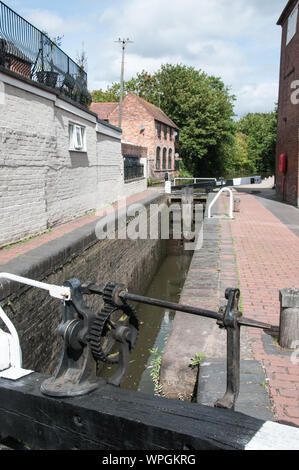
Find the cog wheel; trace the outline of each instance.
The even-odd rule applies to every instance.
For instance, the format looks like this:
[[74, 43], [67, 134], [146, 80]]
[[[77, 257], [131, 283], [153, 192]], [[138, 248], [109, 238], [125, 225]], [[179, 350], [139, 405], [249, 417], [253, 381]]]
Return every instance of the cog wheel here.
[[112, 304], [113, 302], [113, 292], [115, 288], [116, 284], [112, 282], [108, 282], [104, 287], [103, 294], [103, 299], [105, 303]]
[[109, 281], [105, 286], [103, 292], [103, 299], [105, 304], [107, 303], [111, 305], [119, 306], [119, 307], [123, 308], [124, 304], [122, 300], [121, 301], [119, 297], [119, 293], [120, 293], [127, 289], [126, 288], [124, 284], [116, 283]]
[[89, 339], [92, 354], [95, 360], [104, 362], [110, 364], [117, 364], [119, 360], [119, 352], [117, 346], [117, 342], [114, 337], [113, 330], [120, 326], [125, 326], [129, 328], [131, 333], [130, 350], [134, 347], [138, 334], [139, 324], [135, 308], [127, 303], [120, 307], [106, 303], [93, 323], [90, 330]]

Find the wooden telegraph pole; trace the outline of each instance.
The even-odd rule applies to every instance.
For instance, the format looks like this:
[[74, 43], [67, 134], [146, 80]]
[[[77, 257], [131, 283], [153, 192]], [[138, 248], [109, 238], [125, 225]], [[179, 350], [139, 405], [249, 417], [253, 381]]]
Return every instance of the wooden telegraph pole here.
[[116, 42], [122, 45], [122, 57], [121, 68], [120, 87], [120, 93], [119, 110], [119, 114], [118, 127], [121, 128], [122, 118], [122, 106], [123, 98], [124, 78], [124, 62], [126, 45], [129, 43], [133, 43], [133, 41], [130, 41], [129, 38], [125, 39], [121, 39], [119, 38]]

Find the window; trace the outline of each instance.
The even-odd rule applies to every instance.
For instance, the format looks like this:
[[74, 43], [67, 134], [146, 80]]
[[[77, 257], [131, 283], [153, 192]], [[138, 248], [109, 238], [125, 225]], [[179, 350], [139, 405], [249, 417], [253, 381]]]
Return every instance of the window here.
[[168, 169], [172, 169], [172, 150], [170, 147], [168, 157]]
[[156, 126], [157, 128], [157, 132], [158, 138], [161, 138], [161, 124], [159, 123], [158, 122]]
[[287, 37], [286, 44], [288, 44], [294, 36], [296, 34], [297, 28], [298, 8], [298, 2], [290, 15], [288, 19], [287, 32]]
[[159, 170], [160, 170], [160, 159], [161, 151], [160, 147], [157, 147], [156, 152], [156, 169]]
[[81, 126], [76, 124], [70, 123], [69, 126], [69, 150], [81, 151], [85, 151], [85, 128]]
[[172, 140], [173, 133], [173, 129], [171, 127], [170, 129], [170, 140]]
[[166, 169], [167, 152], [167, 150], [165, 147], [163, 150], [163, 155], [162, 168], [163, 170]]
[[163, 125], [164, 138], [166, 139], [167, 137], [167, 126], [165, 125]]

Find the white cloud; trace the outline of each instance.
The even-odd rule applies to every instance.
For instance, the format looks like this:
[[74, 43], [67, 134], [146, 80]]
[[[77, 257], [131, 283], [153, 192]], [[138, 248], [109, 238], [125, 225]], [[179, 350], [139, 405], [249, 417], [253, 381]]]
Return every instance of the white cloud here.
[[[261, 32], [265, 35], [269, 27], [273, 27], [277, 18], [273, 7], [270, 15], [261, 15], [261, 7], [256, 1], [236, 0], [186, 0], [162, 0], [128, 0], [121, 3], [122, 8], [117, 4], [115, 8], [111, 7], [103, 13], [100, 20], [103, 25], [114, 34], [135, 39], [135, 52], [142, 51], [143, 55], [163, 55], [169, 51], [186, 52], [186, 47], [198, 41], [221, 38], [227, 41], [236, 40], [240, 37], [254, 38], [256, 34]], [[264, 0], [264, 2], [269, 4], [269, 0]]]
[[[271, 111], [277, 98], [280, 39], [281, 30], [275, 24], [285, 4], [285, 0], [214, 0], [203, 0], [150, 0], [127, 0], [105, 9], [100, 18], [100, 25], [105, 28], [106, 37], [103, 43], [104, 53], [99, 52], [99, 61], [107, 64], [105, 71], [95, 68], [94, 76], [97, 81], [102, 76], [108, 81], [109, 76], [114, 80], [119, 80], [120, 64], [120, 49], [114, 46], [112, 38], [128, 38], [134, 40], [134, 44], [128, 46], [126, 52], [126, 77], [130, 77], [143, 69], [153, 72], [166, 62], [191, 65], [208, 73], [221, 77], [237, 96], [236, 113], [241, 114], [247, 111]], [[110, 36], [110, 44], [106, 39]], [[275, 76], [270, 74], [276, 71]]]
[[85, 20], [83, 20], [77, 17], [69, 17], [65, 19], [61, 16], [55, 12], [44, 9], [31, 9], [26, 8], [22, 10], [26, 19], [34, 25], [40, 30], [48, 32], [50, 36], [54, 36], [58, 35], [60, 36], [84, 31], [86, 32], [90, 31], [90, 24]]
[[182, 63], [221, 77], [227, 86], [231, 86], [232, 92], [237, 95], [236, 112], [272, 110], [277, 97], [281, 29], [275, 24], [286, 3], [286, 0], [118, 0], [85, 1], [73, 0], [76, 10], [76, 15], [63, 3], [59, 9], [56, 2], [46, 8], [26, 9], [26, 0], [22, 0], [21, 13], [40, 29], [45, 30], [52, 36], [64, 35], [62, 47], [73, 59], [84, 40], [88, 61], [89, 89], [103, 88], [115, 81], [119, 81], [121, 60], [121, 47], [113, 41], [119, 38], [129, 38], [135, 42], [126, 47], [125, 78], [129, 79], [143, 69], [153, 72], [159, 69], [162, 63]]
[[245, 85], [238, 90], [237, 95], [238, 100], [236, 107], [236, 112], [240, 117], [248, 112], [270, 112], [274, 110], [274, 105], [278, 100], [278, 82], [273, 82], [271, 83], [264, 83], [248, 85]]

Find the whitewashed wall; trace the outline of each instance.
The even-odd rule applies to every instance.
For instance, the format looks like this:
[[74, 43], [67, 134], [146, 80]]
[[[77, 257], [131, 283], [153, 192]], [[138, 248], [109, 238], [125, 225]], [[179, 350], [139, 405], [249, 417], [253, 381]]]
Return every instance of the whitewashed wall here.
[[98, 209], [110, 203], [115, 202], [123, 198], [124, 194], [124, 169], [123, 158], [121, 152], [121, 143], [118, 138], [117, 131], [111, 127], [98, 123], [97, 126], [97, 155], [98, 161], [97, 186], [97, 199], [96, 204]]
[[[5, 73], [0, 73], [0, 247], [43, 232], [48, 228], [71, 220], [93, 210], [145, 189], [147, 180], [132, 182], [129, 187], [123, 182], [123, 159], [121, 153], [121, 130], [99, 122], [94, 114], [83, 110], [60, 98], [55, 94]], [[70, 151], [68, 129], [69, 121], [85, 127], [86, 137], [86, 152]]]

